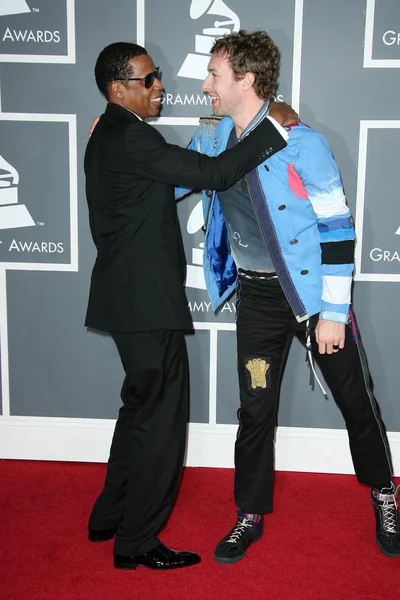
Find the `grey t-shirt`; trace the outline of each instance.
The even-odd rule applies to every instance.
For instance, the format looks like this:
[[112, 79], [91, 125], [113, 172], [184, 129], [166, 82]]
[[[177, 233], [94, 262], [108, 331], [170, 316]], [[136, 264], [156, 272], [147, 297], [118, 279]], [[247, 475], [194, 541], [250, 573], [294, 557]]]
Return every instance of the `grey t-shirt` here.
[[[217, 192], [228, 231], [231, 253], [237, 267], [247, 270], [254, 270], [275, 271], [271, 257], [263, 239], [251, 201], [248, 191], [246, 177], [244, 177], [226, 190]], [[239, 141], [236, 137], [234, 127], [228, 140], [227, 148], [231, 148]]]

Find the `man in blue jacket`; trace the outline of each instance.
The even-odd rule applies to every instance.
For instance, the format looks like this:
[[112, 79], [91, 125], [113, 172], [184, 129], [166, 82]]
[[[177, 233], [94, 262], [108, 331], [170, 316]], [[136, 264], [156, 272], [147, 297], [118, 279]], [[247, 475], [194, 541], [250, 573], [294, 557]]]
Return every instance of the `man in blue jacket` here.
[[[338, 169], [326, 140], [319, 133], [301, 123], [288, 129], [287, 146], [223, 193], [203, 190], [203, 203], [206, 231], [204, 249], [204, 272], [208, 292], [215, 311], [237, 287], [237, 347], [240, 394], [239, 426], [235, 449], [235, 500], [238, 511], [236, 524], [217, 546], [214, 557], [219, 563], [232, 564], [243, 558], [249, 546], [263, 535], [263, 515], [272, 511], [273, 498], [274, 440], [281, 377], [292, 338], [296, 336], [305, 347], [315, 376], [313, 358], [317, 362], [345, 419], [353, 462], [358, 481], [369, 485], [376, 518], [376, 538], [381, 551], [389, 556], [400, 556], [400, 533], [397, 497], [387, 436], [373, 392], [365, 354], [350, 304], [353, 268], [354, 238], [353, 219], [347, 206]], [[211, 98], [215, 115], [225, 118], [203, 119], [189, 146], [209, 155], [216, 155], [239, 142], [268, 111], [269, 100], [275, 93], [280, 52], [266, 33], [240, 31], [215, 41], [203, 89]]]

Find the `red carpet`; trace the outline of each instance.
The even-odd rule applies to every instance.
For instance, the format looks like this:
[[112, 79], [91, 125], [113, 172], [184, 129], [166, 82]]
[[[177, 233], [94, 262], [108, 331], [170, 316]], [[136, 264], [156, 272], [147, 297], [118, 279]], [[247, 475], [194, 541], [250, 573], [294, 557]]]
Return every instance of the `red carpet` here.
[[105, 471], [105, 465], [9, 461], [0, 461], [0, 600], [251, 600], [395, 600], [400, 597], [400, 559], [390, 559], [381, 554], [375, 545], [372, 510], [366, 488], [358, 485], [354, 477], [287, 473], [277, 473], [275, 513], [267, 516], [265, 537], [250, 549], [246, 558], [235, 566], [221, 566], [213, 561], [213, 551], [217, 542], [233, 526], [232, 470], [186, 469], [178, 502], [167, 527], [161, 535], [162, 540], [173, 547], [198, 551], [202, 556], [202, 564], [191, 568], [161, 574], [140, 568], [133, 572], [115, 570], [112, 565], [112, 542], [91, 545], [86, 538], [86, 526], [91, 505], [101, 487]]

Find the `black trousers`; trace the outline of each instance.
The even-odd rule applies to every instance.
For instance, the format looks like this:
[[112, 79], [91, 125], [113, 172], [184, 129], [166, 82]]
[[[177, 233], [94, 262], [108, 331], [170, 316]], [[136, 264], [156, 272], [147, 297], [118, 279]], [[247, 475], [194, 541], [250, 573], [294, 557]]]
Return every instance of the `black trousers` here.
[[123, 405], [120, 410], [113, 437], [104, 488], [94, 505], [89, 523], [92, 528], [98, 530], [117, 527], [114, 552], [121, 555], [141, 554], [149, 551], [158, 544], [157, 534], [164, 525], [173, 506], [178, 489], [184, 459], [188, 413], [188, 370], [186, 345], [183, 331], [167, 330], [126, 333], [112, 333], [126, 374], [121, 393]]
[[[240, 394], [239, 426], [235, 448], [235, 502], [240, 509], [248, 513], [263, 513], [272, 511], [273, 497], [274, 443], [281, 380], [291, 342], [295, 335], [305, 347], [306, 323], [297, 323], [277, 279], [263, 280], [257, 278], [250, 280], [239, 275], [237, 309], [237, 347]], [[334, 354], [319, 354], [314, 331], [319, 318], [317, 314], [310, 321], [312, 336], [312, 353], [345, 420], [355, 472], [359, 481], [374, 487], [382, 487], [389, 482], [392, 476], [392, 468], [389, 445], [377, 402], [372, 391], [372, 384], [363, 348], [355, 320], [346, 327], [345, 348]]]

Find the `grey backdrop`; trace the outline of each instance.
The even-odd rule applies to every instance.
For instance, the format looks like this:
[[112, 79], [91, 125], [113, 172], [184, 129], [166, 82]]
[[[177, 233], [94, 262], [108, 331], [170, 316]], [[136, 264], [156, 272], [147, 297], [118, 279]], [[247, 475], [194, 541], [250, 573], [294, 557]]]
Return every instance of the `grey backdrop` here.
[[[115, 418], [118, 406], [122, 372], [113, 343], [107, 336], [87, 331], [83, 326], [90, 274], [95, 254], [89, 233], [82, 166], [88, 128], [94, 116], [101, 113], [105, 105], [94, 84], [93, 69], [98, 52], [111, 41], [144, 41], [156, 64], [160, 65], [167, 94], [162, 116], [159, 128], [168, 141], [186, 145], [194, 128], [190, 121], [177, 121], [211, 112], [200, 90], [199, 74], [207, 61], [207, 46], [212, 40], [212, 29], [267, 29], [283, 53], [278, 97], [291, 102], [293, 62], [301, 66], [300, 111], [302, 120], [322, 132], [328, 138], [340, 168], [349, 204], [357, 220], [360, 216], [356, 208], [360, 121], [394, 121], [388, 125], [368, 130], [362, 241], [360, 271], [372, 280], [355, 282], [354, 303], [387, 429], [400, 432], [398, 401], [398, 320], [400, 267], [399, 250], [400, 217], [398, 183], [400, 148], [400, 3], [396, 0], [296, 0], [233, 0], [193, 3], [189, 0], [113, 0], [27, 0], [27, 4], [16, 0], [15, 6], [29, 5], [30, 12], [11, 15], [0, 13], [0, 155], [19, 173], [19, 181], [11, 178], [10, 187], [18, 188], [18, 205], [24, 205], [36, 225], [10, 227], [0, 186], [0, 268], [6, 269], [7, 313], [10, 415], [92, 418]], [[209, 423], [210, 329], [221, 323], [217, 336], [217, 423], [236, 423], [237, 397], [233, 298], [216, 318], [210, 310], [202, 283], [199, 253], [202, 236], [197, 209], [198, 196], [178, 204], [190, 275], [187, 293], [194, 320], [204, 328], [188, 338], [191, 372], [191, 422]], [[308, 385], [309, 375], [299, 343], [294, 343], [291, 351], [283, 384], [279, 423], [284, 426], [343, 428], [343, 421], [332, 400], [326, 403], [317, 388], [313, 393]], [[6, 120], [7, 113], [64, 114], [77, 115], [77, 166], [69, 164], [68, 146], [71, 142], [66, 123]], [[77, 167], [79, 272], [57, 272], [57, 266], [70, 263], [70, 172]], [[370, 67], [364, 68], [364, 47], [367, 9], [374, 12]], [[53, 271], [30, 270], [32, 264], [54, 263]], [[302, 27], [294, 40], [295, 13]], [[392, 275], [393, 281], [383, 281], [385, 273]], [[178, 74], [185, 64], [185, 76]]]

